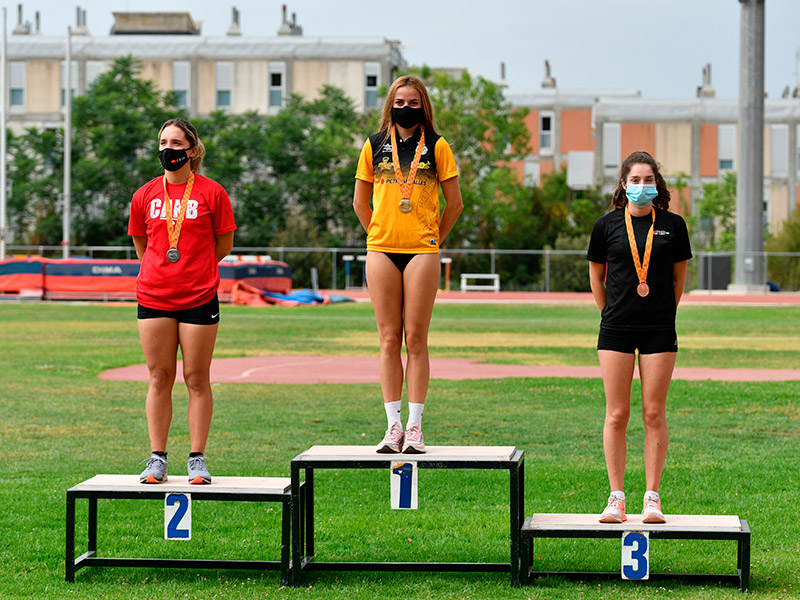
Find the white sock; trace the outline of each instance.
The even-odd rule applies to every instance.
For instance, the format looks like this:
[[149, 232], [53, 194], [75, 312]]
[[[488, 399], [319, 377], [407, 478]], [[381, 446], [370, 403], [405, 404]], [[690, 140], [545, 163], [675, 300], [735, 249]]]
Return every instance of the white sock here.
[[406, 429], [410, 428], [414, 424], [421, 426], [421, 420], [424, 407], [424, 403], [413, 403], [409, 402], [409, 417]]
[[395, 423], [402, 425], [401, 418], [401, 401], [399, 400], [397, 401], [389, 402], [385, 402], [384, 405], [388, 422], [388, 429]]
[[648, 498], [652, 498], [655, 500], [660, 500], [660, 497], [658, 492], [651, 490], [647, 490], [644, 496], [644, 499], [647, 500]]
[[625, 501], [625, 494], [623, 491], [619, 490], [612, 490], [610, 494], [612, 496], [618, 497], [617, 498], [622, 501]]

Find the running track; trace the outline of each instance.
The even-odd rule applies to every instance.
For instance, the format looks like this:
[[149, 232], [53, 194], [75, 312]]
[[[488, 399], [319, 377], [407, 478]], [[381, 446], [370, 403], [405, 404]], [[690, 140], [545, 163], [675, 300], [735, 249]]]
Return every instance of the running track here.
[[[377, 353], [372, 356], [313, 356], [293, 355], [214, 359], [211, 368], [211, 381], [221, 383], [273, 383], [296, 384], [343, 383], [378, 383], [379, 364]], [[522, 377], [601, 378], [599, 366], [545, 366], [489, 364], [476, 359], [431, 358], [431, 378], [436, 379], [454, 380]], [[436, 302], [447, 303], [593, 303], [591, 293], [465, 292], [440, 292]], [[673, 379], [728, 381], [800, 381], [800, 370], [742, 369], [710, 368], [706, 369], [676, 367]], [[800, 306], [800, 294], [776, 293], [761, 295], [733, 295], [724, 293], [684, 294], [682, 304], [697, 304], [767, 306]], [[99, 376], [106, 380], [148, 381], [147, 367], [141, 364], [106, 371]], [[357, 301], [368, 301], [367, 291], [349, 290], [344, 293]], [[272, 307], [264, 310], [292, 310]], [[182, 368], [178, 365], [179, 381]]]

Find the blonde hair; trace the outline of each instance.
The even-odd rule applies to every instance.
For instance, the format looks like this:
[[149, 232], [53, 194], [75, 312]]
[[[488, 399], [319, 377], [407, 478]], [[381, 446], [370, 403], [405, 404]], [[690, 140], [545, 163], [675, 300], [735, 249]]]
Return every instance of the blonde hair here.
[[384, 131], [388, 139], [393, 125], [392, 116], [392, 109], [396, 93], [399, 88], [407, 86], [413, 88], [419, 92], [424, 117], [421, 123], [427, 131], [435, 133], [434, 116], [433, 109], [428, 92], [422, 80], [414, 76], [401, 76], [394, 81], [388, 90], [381, 116], [379, 131]]
[[202, 162], [205, 155], [205, 148], [195, 127], [187, 120], [180, 118], [173, 118], [165, 122], [161, 127], [159, 131], [158, 138], [160, 139], [163, 132], [167, 127], [174, 126], [180, 129], [184, 134], [187, 140], [190, 144], [190, 148], [196, 148], [195, 156], [190, 159], [190, 168], [192, 172], [198, 172], [201, 168]]

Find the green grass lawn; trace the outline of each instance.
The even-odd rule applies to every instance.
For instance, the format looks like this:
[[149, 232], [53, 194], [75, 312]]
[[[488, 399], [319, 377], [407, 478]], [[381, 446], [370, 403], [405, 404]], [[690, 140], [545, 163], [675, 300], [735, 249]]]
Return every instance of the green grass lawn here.
[[[443, 598], [739, 598], [734, 585], [686, 585], [679, 582], [574, 582], [551, 577], [514, 590], [504, 574], [312, 573], [302, 589], [279, 588], [277, 572], [85, 568], [77, 573], [75, 584], [64, 583], [65, 489], [98, 473], [138, 473], [149, 450], [144, 412], [145, 383], [102, 381], [97, 376], [102, 370], [143, 362], [133, 307], [117, 305], [0, 303], [0, 598], [317, 598], [322, 599]], [[800, 525], [793, 511], [800, 486], [800, 383], [673, 382], [668, 407], [671, 445], [661, 491], [666, 512], [741, 515], [753, 529], [751, 587], [754, 597], [796, 598], [800, 584]], [[599, 512], [608, 494], [601, 439], [604, 402], [600, 379], [519, 379], [432, 382], [424, 422], [427, 443], [438, 445], [514, 445], [526, 451], [526, 512]], [[419, 511], [389, 510], [389, 474], [372, 471], [317, 472], [317, 555], [320, 560], [506, 561], [508, 556], [508, 472], [420, 470]], [[288, 476], [290, 459], [313, 444], [375, 444], [385, 425], [378, 385], [285, 385], [215, 384], [215, 415], [207, 453], [212, 474], [234, 476]], [[431, 338], [431, 355], [475, 357], [502, 363], [596, 365], [597, 310], [590, 305], [440, 305], [436, 307]], [[278, 559], [280, 505], [218, 502], [195, 502], [191, 542], [163, 541], [163, 508], [160, 501], [100, 500], [99, 552], [106, 556]], [[283, 309], [224, 306], [216, 357], [268, 354], [342, 354], [365, 357], [377, 353], [376, 329], [369, 304]], [[798, 368], [800, 364], [800, 307], [680, 307], [680, 367]], [[652, 571], [735, 572], [736, 543], [653, 539], [650, 552]], [[537, 569], [618, 570], [620, 540], [548, 540], [536, 544]], [[632, 513], [644, 491], [642, 419], [633, 418], [629, 430], [629, 463], [626, 486]], [[170, 437], [171, 473], [181, 474], [188, 449], [185, 387], [175, 389], [175, 418]], [[84, 551], [86, 501], [78, 501], [78, 552]]]

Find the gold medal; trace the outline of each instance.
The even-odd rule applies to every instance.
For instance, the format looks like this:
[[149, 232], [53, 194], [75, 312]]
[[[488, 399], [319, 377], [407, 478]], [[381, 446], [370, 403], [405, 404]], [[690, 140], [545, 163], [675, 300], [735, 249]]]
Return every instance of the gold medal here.
[[408, 180], [404, 180], [400, 166], [397, 147], [396, 134], [394, 124], [391, 129], [392, 159], [396, 177], [401, 190], [401, 194], [402, 198], [398, 205], [400, 211], [405, 214], [411, 212], [413, 206], [410, 199], [413, 188], [414, 179], [416, 175], [422, 153], [425, 146], [425, 138], [424, 125], [419, 125], [421, 134], [409, 172]]
[[651, 208], [651, 212], [652, 222], [647, 235], [644, 257], [640, 262], [639, 254], [632, 225], [631, 216], [627, 208], [622, 208], [625, 212], [625, 223], [633, 260], [639, 283], [637, 287], [637, 292], [640, 297], [645, 298], [649, 293], [649, 287], [646, 282], [653, 242], [654, 234], [655, 212], [654, 208]]
[[194, 172], [190, 172], [177, 218], [173, 222], [173, 206], [172, 201], [167, 189], [166, 173], [162, 179], [164, 189], [165, 215], [168, 234], [169, 248], [166, 255], [169, 262], [176, 263], [180, 258], [180, 254], [177, 248], [180, 235], [193, 185], [195, 178]]

